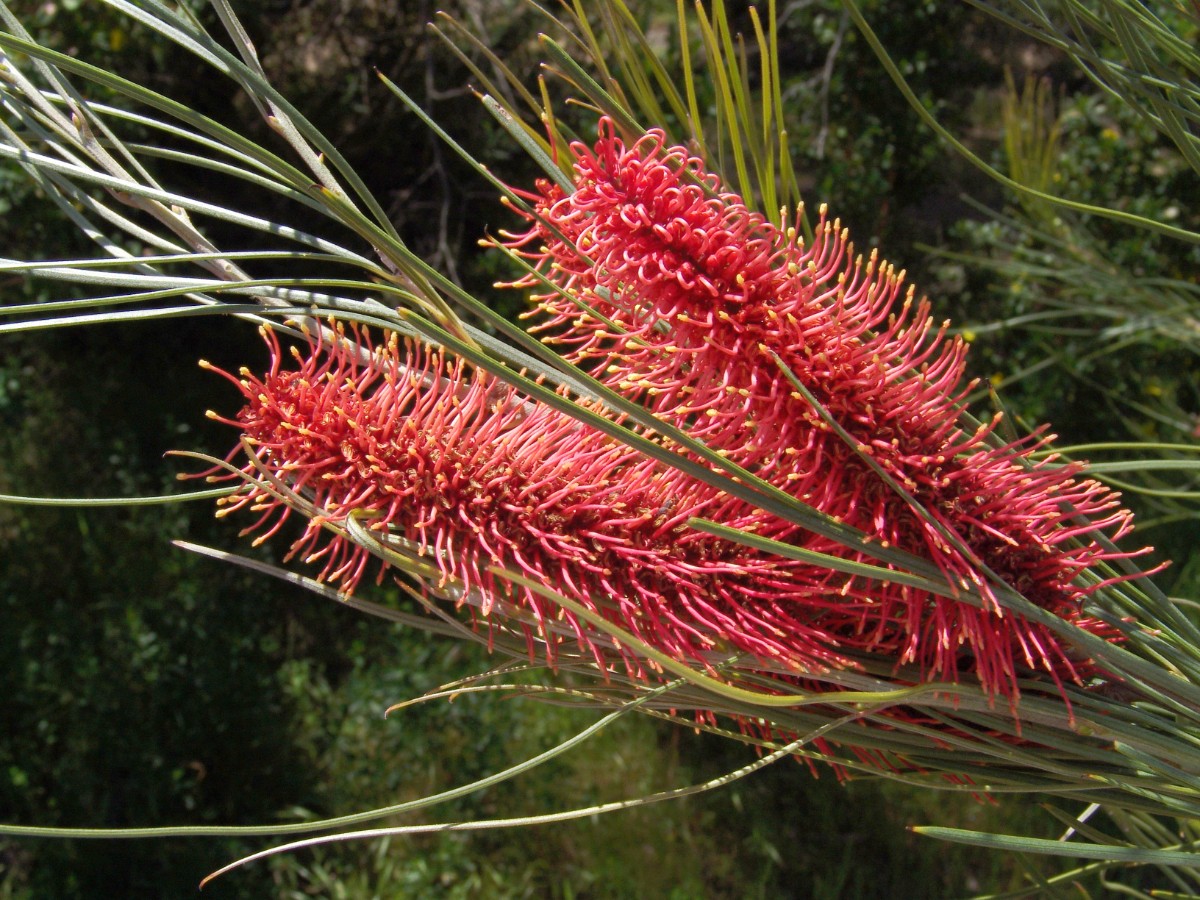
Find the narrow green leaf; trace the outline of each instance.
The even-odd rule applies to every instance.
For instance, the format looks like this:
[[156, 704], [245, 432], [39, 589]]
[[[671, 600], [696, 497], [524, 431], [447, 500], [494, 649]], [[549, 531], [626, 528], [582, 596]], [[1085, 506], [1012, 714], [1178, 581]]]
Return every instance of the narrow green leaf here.
[[1122, 845], [1102, 845], [995, 834], [938, 826], [915, 826], [911, 830], [918, 834], [943, 840], [1007, 852], [1028, 853], [1119, 862], [1173, 866], [1200, 867], [1200, 853], [1190, 850], [1149, 849]]
[[79, 508], [84, 507], [113, 507], [161, 505], [199, 500], [207, 500], [229, 495], [235, 488], [226, 487], [185, 492], [164, 495], [96, 498], [58, 498], [0, 494], [0, 503], [18, 505]]

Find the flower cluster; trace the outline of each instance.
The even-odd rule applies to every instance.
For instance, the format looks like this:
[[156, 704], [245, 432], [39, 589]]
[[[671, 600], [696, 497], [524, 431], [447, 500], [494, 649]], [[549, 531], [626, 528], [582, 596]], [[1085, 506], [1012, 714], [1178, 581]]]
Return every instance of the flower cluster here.
[[[595, 148], [574, 145], [574, 189], [539, 183], [526, 231], [507, 240], [538, 272], [514, 285], [555, 287], [537, 296], [545, 336], [611, 387], [802, 502], [863, 533], [870, 541], [933, 561], [949, 588], [936, 594], [901, 583], [852, 578], [816, 564], [781, 558], [689, 529], [688, 519], [699, 516], [822, 554], [876, 564], [876, 558], [780, 520], [549, 406], [525, 404], [514, 388], [439, 351], [393, 336], [378, 346], [360, 329], [326, 345], [313, 338], [288, 367], [274, 333], [264, 331], [273, 360], [266, 376], [233, 378], [246, 403], [234, 421], [253, 457], [243, 471], [261, 482], [231, 498], [228, 507], [262, 513], [248, 530], [273, 535], [291, 511], [268, 482], [278, 480], [317, 510], [291, 552], [323, 563], [322, 576], [351, 591], [364, 574], [370, 555], [345, 532], [349, 520], [422, 556], [486, 614], [494, 604], [518, 604], [551, 655], [571, 635], [607, 666], [617, 654], [635, 676], [646, 676], [634, 654], [597, 642], [594, 630], [498, 571], [505, 568], [562, 591], [663, 652], [706, 666], [716, 651], [738, 650], [792, 679], [847, 665], [862, 652], [915, 666], [923, 678], [957, 679], [971, 672], [987, 690], [1014, 699], [1022, 671], [1039, 669], [1057, 680], [1079, 680], [1086, 668], [1048, 627], [1001, 608], [995, 586], [1003, 582], [1046, 610], [1098, 634], [1108, 629], [1081, 613], [1082, 599], [1099, 585], [1077, 576], [1118, 553], [1093, 538], [1097, 527], [1115, 541], [1132, 526], [1113, 493], [1048, 456], [1033, 456], [1047, 441], [1037, 436], [1003, 446], [992, 437], [997, 422], [963, 429], [964, 344], [932, 323], [928, 304], [902, 292], [903, 275], [875, 257], [857, 258], [840, 225], [821, 215], [811, 244], [751, 211], [681, 148], [670, 148], [656, 131], [627, 147], [605, 120]], [[945, 595], [971, 591], [983, 604]]]

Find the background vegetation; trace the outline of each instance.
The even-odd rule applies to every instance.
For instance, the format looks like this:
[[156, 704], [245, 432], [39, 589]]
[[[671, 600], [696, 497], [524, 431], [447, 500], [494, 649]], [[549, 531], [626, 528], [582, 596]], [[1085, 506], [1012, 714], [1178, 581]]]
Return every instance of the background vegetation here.
[[[181, 822], [245, 824], [324, 817], [398, 802], [479, 777], [546, 748], [589, 722], [582, 712], [482, 695], [412, 708], [381, 722], [383, 708], [490, 665], [476, 648], [405, 632], [170, 547], [174, 537], [234, 548], [236, 531], [199, 505], [99, 511], [0, 505], [0, 819], [30, 824], [124, 826]], [[1195, 279], [1197, 249], [1009, 199], [934, 139], [900, 97], [836, 1], [779, 4], [789, 123], [807, 200], [828, 202], [864, 246], [879, 245], [973, 338], [975, 374], [1003, 387], [1005, 405], [1077, 442], [1150, 438], [1193, 442], [1200, 399], [1194, 356], [1195, 303], [1141, 320], [1129, 293], [1165, 278]], [[219, 881], [205, 892], [218, 896], [677, 897], [944, 897], [1020, 883], [1022, 862], [913, 837], [904, 825], [933, 822], [1054, 836], [1057, 827], [1027, 800], [995, 804], [909, 792], [786, 763], [719, 793], [566, 826], [336, 847], [276, 858]], [[493, 192], [450, 156], [373, 78], [373, 66], [401, 85], [511, 184], [529, 180], [527, 164], [465, 89], [470, 75], [424, 31], [433, 3], [255, 0], [239, 5], [271, 77], [333, 139], [382, 198], [406, 241], [478, 293], [514, 305], [489, 289], [500, 263], [474, 249], [484, 229], [505, 224]], [[201, 416], [208, 406], [230, 412], [231, 392], [194, 368], [200, 355], [223, 367], [260, 366], [264, 352], [249, 328], [192, 319], [184, 328], [117, 326], [46, 333], [0, 344], [0, 492], [50, 496], [126, 496], [170, 491], [178, 464], [161, 460], [172, 447], [223, 453], [232, 436]], [[1195, 175], [1159, 133], [1103, 95], [1062, 57], [963, 3], [883, 0], [864, 9], [926, 106], [979, 153], [1006, 168], [1005, 137], [1039, 122], [1057, 134], [1044, 173], [1062, 194], [1198, 229], [1200, 207]], [[551, 768], [453, 805], [447, 818], [515, 815], [634, 795], [710, 777], [745, 763], [745, 751], [715, 739], [626, 719]], [[207, 839], [117, 843], [0, 841], [0, 897], [191, 896], [201, 875], [257, 845]], [[104, 7], [77, 1], [26, 3], [23, 15], [43, 40], [257, 131], [255, 113]], [[64, 257], [85, 252], [82, 241], [16, 172], [0, 170], [0, 244], [12, 258]], [[1200, 577], [1195, 520], [1177, 499], [1133, 497], [1156, 542], [1174, 557], [1175, 592], [1193, 596]], [[491, 46], [519, 72], [532, 66], [533, 15], [517, 2], [460, 0], [452, 11], [488, 35]], [[1013, 112], [1026, 75], [1050, 79], [1041, 102]], [[650, 27], [670, 20], [673, 4], [638, 4]], [[13, 279], [2, 286], [9, 295], [45, 296], [46, 286]], [[1072, 314], [1031, 329], [1020, 320], [1046, 308]], [[1181, 37], [1198, 39], [1196, 20], [1179, 14]]]

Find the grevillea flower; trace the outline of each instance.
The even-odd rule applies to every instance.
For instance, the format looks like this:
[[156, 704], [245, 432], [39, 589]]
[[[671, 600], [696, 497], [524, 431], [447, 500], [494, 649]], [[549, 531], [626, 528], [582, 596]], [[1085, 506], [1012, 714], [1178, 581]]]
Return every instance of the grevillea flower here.
[[[344, 534], [350, 519], [388, 543], [398, 543], [435, 565], [458, 598], [472, 602], [487, 616], [497, 604], [515, 604], [528, 615], [552, 655], [556, 644], [571, 633], [605, 665], [614, 653], [594, 643], [595, 631], [533, 592], [496, 576], [498, 565], [565, 592], [658, 649], [705, 666], [715, 650], [745, 652], [785, 673], [809, 674], [848, 664], [838, 649], [839, 636], [813, 625], [818, 604], [810, 568], [688, 529], [683, 522], [699, 515], [775, 537], [787, 528], [761, 511], [671, 467], [652, 461], [616, 439], [547, 406], [527, 407], [510, 387], [443, 354], [395, 337], [376, 347], [362, 330], [330, 347], [311, 340], [305, 353], [293, 347], [294, 368], [289, 368], [274, 331], [263, 329], [272, 361], [264, 377], [223, 375], [238, 387], [246, 403], [234, 420], [210, 415], [241, 430], [252, 458], [242, 471], [258, 483], [226, 500], [225, 513], [248, 508], [261, 514], [246, 530], [270, 538], [293, 513], [273, 479], [317, 509], [289, 554], [323, 564], [321, 575], [351, 592], [362, 577], [372, 556]], [[646, 677], [637, 658], [616, 648], [634, 675]]]
[[[875, 257], [857, 258], [844, 230], [822, 212], [811, 246], [805, 246], [794, 227], [776, 226], [750, 210], [682, 147], [668, 148], [658, 130], [627, 147], [605, 119], [595, 148], [574, 144], [574, 190], [540, 182], [527, 232], [507, 240], [557, 289], [537, 296], [547, 337], [613, 387], [788, 493], [880, 542], [936, 562], [951, 587], [974, 588], [986, 599], [982, 607], [898, 584], [848, 584], [844, 575], [814, 566], [800, 578], [813, 605], [812, 625], [838, 637], [840, 645], [917, 663], [928, 678], [954, 678], [971, 668], [986, 688], [1012, 696], [1020, 667], [1044, 670], [1056, 679], [1080, 679], [1081, 667], [1050, 629], [999, 607], [988, 571], [1038, 605], [1090, 631], [1110, 635], [1107, 627], [1080, 614], [1082, 600], [1101, 585], [1076, 577], [1091, 565], [1123, 556], [1092, 537], [1098, 527], [1116, 541], [1131, 529], [1131, 516], [1103, 485], [1079, 477], [1081, 466], [1033, 456], [1049, 439], [1035, 436], [1002, 446], [990, 439], [999, 420], [965, 431], [961, 423], [965, 343], [933, 325], [928, 304], [901, 293], [904, 275]], [[822, 552], [871, 563], [873, 558], [800, 530], [784, 531], [786, 541]], [[537, 288], [545, 283], [530, 275], [513, 285]], [[843, 604], [817, 601], [841, 595]]]

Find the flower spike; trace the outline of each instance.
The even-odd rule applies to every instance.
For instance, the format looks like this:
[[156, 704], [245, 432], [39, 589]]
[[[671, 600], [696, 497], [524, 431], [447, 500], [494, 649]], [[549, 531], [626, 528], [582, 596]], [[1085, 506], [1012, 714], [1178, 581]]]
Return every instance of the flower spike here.
[[[892, 584], [875, 585], [822, 612], [819, 621], [847, 646], [917, 664], [928, 678], [955, 678], [972, 669], [987, 689], [1015, 697], [1019, 669], [1042, 669], [1057, 679], [1079, 680], [1086, 669], [1048, 628], [1003, 610], [995, 595], [994, 577], [1042, 607], [1095, 633], [1112, 636], [1111, 629], [1081, 613], [1081, 602], [1096, 586], [1076, 581], [1081, 571], [1119, 555], [1094, 540], [1097, 527], [1117, 541], [1133, 524], [1114, 492], [1079, 476], [1083, 467], [1032, 457], [1047, 442], [1036, 435], [1001, 447], [989, 440], [999, 420], [967, 432], [961, 427], [966, 344], [932, 321], [929, 303], [904, 290], [904, 275], [872, 254], [857, 257], [845, 229], [822, 210], [811, 246], [804, 246], [795, 227], [779, 228], [748, 208], [683, 147], [668, 147], [658, 130], [627, 146], [604, 119], [594, 148], [575, 143], [575, 191], [544, 183], [527, 231], [507, 243], [558, 289], [549, 293], [533, 274], [513, 286], [544, 289], [535, 296], [544, 320], [535, 327], [608, 384], [798, 499], [890, 545], [934, 561], [951, 584], [978, 589], [986, 600], [984, 608]], [[872, 558], [796, 529], [786, 539], [803, 547], [867, 562]], [[813, 568], [810, 581], [832, 595], [845, 577]], [[1104, 518], [1080, 527], [1079, 516]], [[798, 392], [784, 370], [806, 388]]]
[[[283, 367], [284, 352], [273, 330], [263, 329], [272, 362], [265, 378], [225, 376], [240, 390], [245, 404], [235, 419], [222, 420], [240, 429], [254, 457], [242, 470], [248, 480], [267, 471], [318, 510], [288, 555], [323, 564], [320, 577], [352, 592], [366, 571], [371, 553], [347, 536], [349, 520], [388, 543], [398, 542], [434, 564], [462, 598], [474, 601], [486, 619], [494, 605], [517, 604], [536, 621], [528, 636], [543, 639], [552, 658], [564, 627], [605, 667], [613, 661], [584, 624], [554, 608], [533, 591], [511, 587], [491, 573], [496, 564], [567, 591], [644, 641], [684, 659], [707, 666], [716, 648], [735, 648], [798, 676], [847, 665], [835, 635], [812, 627], [810, 606], [773, 599], [806, 594], [808, 569], [684, 527], [688, 517], [704, 515], [737, 526], [760, 527], [763, 514], [702, 482], [644, 457], [624, 444], [546, 406], [525, 413], [514, 389], [443, 354], [395, 337], [375, 346], [368, 331], [354, 328], [331, 348], [312, 340], [305, 351], [293, 349], [294, 370]], [[227, 499], [223, 512], [245, 508], [262, 514], [247, 530], [274, 535], [293, 511], [276, 493], [252, 481], [246, 490]], [[618, 650], [631, 673], [646, 678], [637, 659]]]

